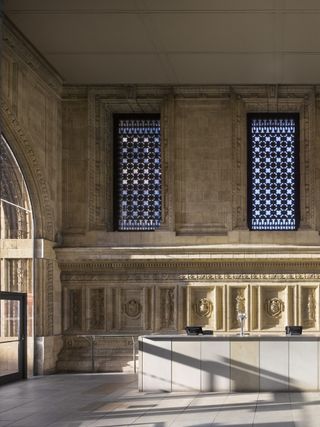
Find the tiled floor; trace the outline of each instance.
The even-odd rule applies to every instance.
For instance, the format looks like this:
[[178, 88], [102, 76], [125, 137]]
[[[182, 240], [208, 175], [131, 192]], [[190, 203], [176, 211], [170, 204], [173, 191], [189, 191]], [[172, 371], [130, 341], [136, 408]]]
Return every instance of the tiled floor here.
[[94, 374], [73, 375], [69, 374], [40, 377], [0, 387], [0, 427], [8, 426], [23, 427], [88, 427], [125, 426], [132, 425], [141, 427], [194, 426], [204, 427], [211, 426], [229, 426], [286, 427], [293, 426], [320, 427], [320, 393], [199, 393], [193, 392], [177, 393], [138, 393], [136, 376], [127, 374]]

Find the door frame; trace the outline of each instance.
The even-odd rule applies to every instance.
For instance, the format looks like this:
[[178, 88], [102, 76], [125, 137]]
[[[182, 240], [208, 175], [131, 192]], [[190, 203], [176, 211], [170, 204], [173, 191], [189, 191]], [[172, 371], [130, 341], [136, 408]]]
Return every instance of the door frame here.
[[26, 307], [27, 299], [27, 293], [9, 292], [0, 292], [0, 301], [3, 300], [19, 301], [20, 303], [19, 308], [20, 306], [19, 314], [20, 318], [19, 333], [18, 342], [19, 340], [18, 353], [18, 372], [11, 374], [0, 376], [0, 385], [13, 381], [15, 381], [27, 378], [27, 313]]

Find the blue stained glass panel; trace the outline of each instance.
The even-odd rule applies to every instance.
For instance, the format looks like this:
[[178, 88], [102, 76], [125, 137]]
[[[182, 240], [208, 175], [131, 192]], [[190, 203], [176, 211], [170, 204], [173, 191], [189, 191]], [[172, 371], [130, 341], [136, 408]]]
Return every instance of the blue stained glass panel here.
[[296, 230], [298, 226], [298, 195], [299, 191], [298, 184], [298, 115], [264, 115], [248, 115], [249, 159], [249, 189], [248, 193], [249, 219], [249, 229], [254, 230]]
[[122, 117], [118, 116], [116, 120], [116, 137], [115, 135], [117, 165], [116, 184], [116, 196], [117, 204], [116, 223], [118, 231], [152, 231], [158, 228], [161, 222], [161, 144], [160, 117]]

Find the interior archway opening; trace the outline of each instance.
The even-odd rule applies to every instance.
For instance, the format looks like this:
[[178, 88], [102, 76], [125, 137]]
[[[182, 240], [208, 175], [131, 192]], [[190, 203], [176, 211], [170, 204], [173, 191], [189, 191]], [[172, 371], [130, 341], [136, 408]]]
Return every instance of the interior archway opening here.
[[0, 284], [0, 381], [22, 378], [33, 374], [34, 363], [34, 227], [32, 207], [28, 189], [23, 174], [13, 153], [5, 137], [1, 134], [0, 145], [0, 261], [1, 265]]

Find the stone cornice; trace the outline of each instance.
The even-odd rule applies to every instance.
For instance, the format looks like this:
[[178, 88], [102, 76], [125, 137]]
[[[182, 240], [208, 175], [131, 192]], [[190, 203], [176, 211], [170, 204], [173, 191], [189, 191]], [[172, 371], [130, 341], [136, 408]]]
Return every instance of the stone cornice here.
[[160, 98], [168, 96], [172, 96], [178, 99], [198, 98], [203, 100], [208, 99], [229, 99], [234, 96], [242, 98], [252, 98], [261, 99], [266, 98], [301, 99], [315, 95], [320, 98], [320, 86], [308, 85], [205, 85], [176, 85], [172, 86], [157, 84], [159, 85], [110, 85], [106, 84], [97, 86], [93, 85], [65, 85], [63, 88], [63, 95], [64, 99], [81, 97], [82, 98], [88, 94], [99, 97], [100, 99], [107, 98], [119, 99]]
[[149, 283], [160, 282], [164, 284], [170, 281], [184, 283], [192, 283], [231, 282], [271, 282], [292, 282], [303, 281], [316, 282], [320, 281], [320, 273], [220, 273], [216, 274], [208, 273], [191, 274], [167, 273], [150, 273], [106, 272], [103, 274], [95, 274], [91, 272], [80, 272], [76, 273], [63, 271], [61, 278], [66, 285], [68, 283], [72, 285], [78, 283], [84, 282], [89, 286], [96, 286], [98, 282], [108, 280], [108, 282], [119, 282], [123, 284], [125, 282], [140, 282]]
[[139, 247], [82, 247], [72, 248], [62, 247], [56, 248], [57, 257], [63, 262], [74, 262], [94, 260], [106, 261], [113, 260], [157, 260], [161, 261], [166, 260], [182, 260], [195, 259], [200, 260], [245, 259], [247, 260], [252, 259], [301, 259], [320, 259], [320, 246], [263, 245], [214, 245], [210, 246], [202, 245], [196, 246], [169, 246], [155, 247], [151, 246]]
[[195, 260], [181, 261], [174, 260], [168, 261], [146, 261], [144, 262], [131, 260], [114, 262], [110, 261], [74, 262], [59, 262], [59, 267], [63, 273], [80, 273], [84, 272], [90, 274], [121, 273], [125, 272], [132, 273], [144, 271], [153, 272], [159, 272], [159, 270], [165, 272], [178, 272], [186, 274], [236, 274], [267, 274], [271, 272], [274, 274], [292, 273], [301, 273], [308, 272], [312, 274], [320, 272], [320, 265], [318, 260], [302, 261], [290, 260], [282, 261], [240, 260], [230, 259], [225, 261], [209, 260]]

